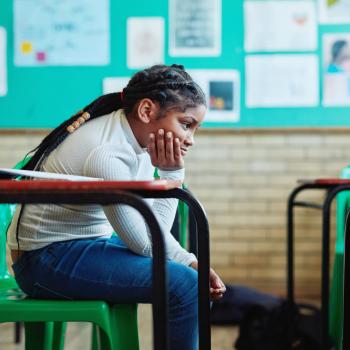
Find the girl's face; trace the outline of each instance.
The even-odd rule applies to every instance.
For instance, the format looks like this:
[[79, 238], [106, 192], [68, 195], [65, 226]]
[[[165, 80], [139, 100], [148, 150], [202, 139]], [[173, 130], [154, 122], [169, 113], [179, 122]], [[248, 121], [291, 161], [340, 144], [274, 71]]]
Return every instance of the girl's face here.
[[194, 145], [194, 135], [196, 131], [202, 122], [204, 118], [206, 112], [206, 108], [204, 105], [200, 105], [196, 107], [189, 108], [183, 112], [175, 110], [171, 110], [167, 112], [165, 116], [161, 116], [157, 115], [156, 118], [152, 118], [148, 129], [148, 133], [152, 133], [156, 136], [159, 130], [163, 130], [165, 136], [166, 132], [171, 132], [173, 139], [178, 138], [180, 142], [181, 152], [182, 156], [185, 156], [190, 146]]

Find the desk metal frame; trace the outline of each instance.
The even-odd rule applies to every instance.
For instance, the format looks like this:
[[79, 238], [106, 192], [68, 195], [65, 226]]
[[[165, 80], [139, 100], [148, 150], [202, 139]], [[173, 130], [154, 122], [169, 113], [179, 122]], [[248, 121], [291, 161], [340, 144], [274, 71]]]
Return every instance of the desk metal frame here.
[[[103, 205], [118, 204], [125, 204], [137, 209], [145, 219], [152, 233], [153, 255], [153, 338], [155, 350], [163, 350], [168, 349], [167, 297], [166, 278], [164, 241], [160, 227], [150, 207], [142, 198], [177, 198], [185, 202], [190, 208], [196, 220], [197, 230], [199, 290], [199, 349], [204, 350], [211, 350], [210, 317], [209, 284], [209, 268], [210, 264], [209, 253], [209, 227], [206, 215], [200, 203], [187, 191], [180, 188], [163, 189], [156, 186], [138, 186], [141, 182], [130, 182], [126, 183], [109, 181], [95, 182], [39, 181], [16, 181], [0, 180], [0, 203], [6, 203], [37, 204], [41, 203], [60, 204], [99, 204]], [[147, 183], [152, 184], [158, 183], [154, 181]]]
[[[287, 254], [288, 258], [287, 267], [288, 271], [287, 276], [288, 299], [290, 307], [289, 319], [292, 323], [291, 312], [291, 306], [294, 302], [294, 231], [293, 208], [296, 206], [308, 207], [322, 209], [322, 271], [321, 294], [321, 328], [322, 350], [330, 350], [328, 331], [329, 325], [329, 271], [330, 249], [330, 216], [331, 204], [338, 193], [350, 190], [350, 181], [343, 179], [317, 179], [310, 183], [303, 184], [294, 189], [290, 195], [288, 202], [287, 215], [287, 220], [288, 248]], [[345, 252], [344, 293], [344, 309], [343, 332], [343, 350], [350, 349], [350, 334], [344, 330], [349, 329], [350, 323], [350, 296], [348, 296], [350, 289], [350, 223], [346, 222]], [[326, 196], [322, 205], [317, 205], [304, 202], [298, 202], [295, 200], [297, 195], [304, 190], [323, 190], [327, 191]]]

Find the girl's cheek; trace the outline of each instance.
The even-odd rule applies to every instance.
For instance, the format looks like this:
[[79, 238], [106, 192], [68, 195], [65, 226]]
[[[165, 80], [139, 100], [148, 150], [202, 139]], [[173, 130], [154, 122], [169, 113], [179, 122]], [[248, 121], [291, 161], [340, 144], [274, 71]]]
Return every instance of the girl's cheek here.
[[172, 133], [173, 139], [178, 138], [180, 139], [180, 143], [183, 137], [179, 132], [175, 131], [171, 131]]

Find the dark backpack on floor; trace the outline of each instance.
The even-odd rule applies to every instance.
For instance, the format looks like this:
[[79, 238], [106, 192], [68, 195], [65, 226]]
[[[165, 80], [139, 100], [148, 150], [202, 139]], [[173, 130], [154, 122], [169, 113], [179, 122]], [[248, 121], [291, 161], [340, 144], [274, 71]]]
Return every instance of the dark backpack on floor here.
[[[318, 350], [322, 349], [320, 329], [321, 329], [321, 314], [319, 309], [312, 305], [304, 304], [293, 305], [291, 314], [292, 326], [288, 331], [288, 306], [285, 300], [278, 305], [272, 307], [256, 306], [247, 312], [241, 323], [239, 336], [235, 344], [236, 350], [285, 350], [289, 349], [296, 350]], [[288, 337], [292, 340], [289, 347]]]
[[218, 325], [226, 325], [230, 324], [235, 325], [239, 325], [247, 313], [252, 307], [259, 306], [265, 306], [272, 307], [281, 304], [282, 298], [269, 294], [261, 292], [253, 288], [240, 285], [226, 285], [226, 291], [221, 299], [214, 301], [211, 310], [211, 324]]

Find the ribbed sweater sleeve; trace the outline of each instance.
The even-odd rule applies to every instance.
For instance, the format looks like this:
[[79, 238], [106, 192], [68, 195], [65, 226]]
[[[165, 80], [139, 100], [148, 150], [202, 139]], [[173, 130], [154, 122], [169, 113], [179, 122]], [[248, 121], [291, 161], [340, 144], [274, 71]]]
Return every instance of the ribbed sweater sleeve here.
[[[98, 177], [107, 180], [129, 180], [135, 178], [135, 174], [139, 169], [138, 165], [139, 159], [133, 149], [129, 144], [117, 145], [112, 145], [108, 144], [97, 148], [88, 157], [84, 167], [84, 175], [89, 176]], [[128, 247], [133, 252], [140, 255], [150, 257], [152, 256], [152, 251], [151, 234], [142, 216], [134, 209], [125, 205], [110, 205], [103, 208], [106, 216], [113, 228]], [[151, 206], [164, 234], [167, 258], [182, 264], [188, 265], [194, 261], [196, 261], [196, 257], [182, 248], [170, 232], [174, 219], [178, 203], [176, 199], [154, 199]], [[159, 173], [161, 178], [183, 180], [184, 170], [178, 171], [168, 171]]]

